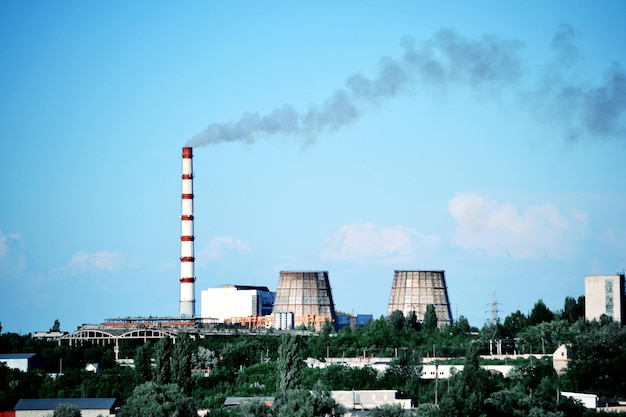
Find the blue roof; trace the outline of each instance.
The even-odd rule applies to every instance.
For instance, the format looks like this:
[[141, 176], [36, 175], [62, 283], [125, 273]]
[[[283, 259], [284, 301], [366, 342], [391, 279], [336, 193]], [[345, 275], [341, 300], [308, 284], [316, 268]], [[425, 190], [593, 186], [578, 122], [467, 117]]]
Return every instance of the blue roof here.
[[104, 409], [111, 410], [116, 402], [116, 398], [60, 398], [56, 399], [20, 399], [15, 406], [13, 410], [54, 410], [59, 404], [71, 404], [76, 406], [83, 410], [92, 409]]
[[0, 359], [29, 359], [38, 354], [35, 353], [0, 353]]

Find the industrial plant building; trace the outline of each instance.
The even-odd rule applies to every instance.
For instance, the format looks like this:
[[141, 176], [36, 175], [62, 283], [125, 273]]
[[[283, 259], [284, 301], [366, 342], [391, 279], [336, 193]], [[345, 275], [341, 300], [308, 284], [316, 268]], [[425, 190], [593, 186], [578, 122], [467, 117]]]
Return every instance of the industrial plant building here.
[[[179, 316], [181, 321], [188, 320], [198, 325], [198, 318], [204, 323], [214, 322], [246, 325], [250, 327], [273, 327], [279, 329], [290, 329], [302, 326], [319, 331], [327, 321], [337, 328], [349, 325], [354, 326], [370, 320], [371, 316], [356, 316], [344, 314], [339, 319], [336, 312], [327, 271], [281, 271], [275, 295], [266, 287], [235, 285], [224, 285], [219, 288], [210, 288], [201, 292], [201, 312], [199, 318], [196, 311], [194, 236], [193, 151], [192, 147], [182, 147], [181, 235], [180, 239]], [[443, 271], [395, 271], [388, 313], [399, 309], [406, 314], [415, 310], [418, 320], [422, 320], [429, 304], [434, 304], [440, 328], [452, 323], [452, 319]], [[122, 325], [130, 324], [123, 321]]]
[[405, 316], [414, 311], [419, 322], [423, 321], [426, 310], [428, 305], [433, 305], [436, 313], [438, 327], [442, 328], [453, 323], [450, 305], [445, 279], [444, 271], [408, 270], [395, 270], [390, 299], [388, 306], [388, 315], [397, 310], [402, 311]]
[[43, 370], [45, 366], [43, 358], [39, 355], [35, 353], [0, 353], [0, 363], [5, 365], [11, 369], [17, 369], [23, 372], [27, 372], [30, 370], [38, 369]]
[[[271, 328], [285, 330], [304, 328], [308, 330], [320, 331], [328, 322], [336, 329], [347, 326], [353, 327], [363, 325], [372, 319], [372, 314], [336, 313], [328, 271], [280, 271], [278, 285], [275, 293], [264, 286], [234, 285], [230, 284], [215, 288], [209, 288], [201, 292], [200, 315], [196, 308], [194, 235], [194, 191], [193, 148], [182, 147], [182, 156], [180, 237], [179, 313], [177, 317], [128, 317], [107, 319], [105, 323], [98, 325], [84, 325], [71, 334], [62, 335], [56, 340], [72, 345], [86, 341], [103, 345], [113, 344], [117, 346], [120, 340], [150, 340], [166, 337], [174, 338], [180, 332], [209, 334], [217, 323], [221, 323], [245, 326], [249, 328]], [[428, 305], [434, 305], [439, 326], [443, 327], [452, 323], [452, 319], [445, 280], [444, 271], [395, 271], [388, 310], [389, 314], [398, 309], [407, 315], [414, 310], [418, 320], [422, 321]], [[47, 334], [41, 337], [52, 337]]]
[[275, 293], [271, 292], [267, 287], [257, 286], [235, 285], [228, 284], [223, 285], [219, 288], [211, 288], [201, 291], [201, 313], [203, 318], [212, 318], [222, 323], [229, 319], [236, 317], [263, 316], [271, 315], [274, 303]]
[[626, 302], [625, 277], [623, 273], [614, 275], [591, 275], [585, 277], [585, 319], [590, 321], [599, 320], [603, 314], [611, 317], [619, 323], [624, 324], [626, 317]]
[[335, 326], [336, 330], [340, 330], [340, 329], [348, 326], [352, 328], [359, 326], [363, 326], [373, 319], [373, 314], [353, 314], [340, 311], [336, 311], [337, 318], [337, 322]]

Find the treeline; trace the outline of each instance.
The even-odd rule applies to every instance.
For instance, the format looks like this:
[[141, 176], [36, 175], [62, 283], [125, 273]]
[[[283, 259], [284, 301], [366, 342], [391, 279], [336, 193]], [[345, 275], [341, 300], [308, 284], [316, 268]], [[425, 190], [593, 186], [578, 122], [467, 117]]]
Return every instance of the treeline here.
[[[466, 318], [460, 316], [454, 325], [439, 329], [431, 307], [420, 324], [412, 313], [406, 317], [398, 311], [357, 328], [348, 327], [336, 332], [328, 324], [320, 334], [305, 336], [264, 334], [226, 336], [196, 340], [182, 334], [173, 344], [169, 339], [143, 344], [124, 343], [121, 347], [122, 355], [134, 358], [135, 368], [122, 368], [115, 362], [112, 348], [85, 345], [73, 348], [10, 333], [0, 334], [0, 352], [32, 352], [40, 354], [46, 360], [47, 372], [63, 372], [55, 378], [36, 371], [22, 372], [0, 366], [0, 411], [12, 409], [19, 398], [114, 397], [120, 400], [120, 415], [165, 416], [194, 414], [196, 409], [209, 409], [212, 416], [253, 415], [339, 415], [343, 411], [329, 396], [329, 390], [394, 389], [404, 398], [411, 398], [417, 407], [413, 414], [419, 416], [540, 416], [580, 416], [594, 414], [571, 400], [559, 397], [559, 391], [592, 392], [609, 401], [626, 395], [626, 330], [606, 316], [594, 323], [584, 320], [584, 301], [566, 298], [563, 310], [552, 312], [539, 299], [527, 316], [518, 311], [495, 323], [487, 323], [480, 329], [471, 327]], [[507, 378], [485, 371], [479, 367], [479, 354], [488, 353], [491, 339], [509, 339], [519, 353], [551, 353], [562, 344], [567, 345], [571, 359], [567, 373], [560, 376], [554, 371], [551, 358], [521, 362]], [[447, 380], [437, 382], [420, 379], [422, 358], [432, 356], [458, 357], [465, 366], [464, 371]], [[327, 356], [348, 358], [358, 356], [394, 358], [383, 376], [371, 367], [357, 368], [333, 365], [322, 368], [310, 368], [303, 365], [308, 357], [324, 360]], [[233, 409], [225, 409], [224, 400], [230, 396], [276, 396], [276, 406], [271, 409], [258, 402]], [[411, 415], [405, 411], [384, 406], [371, 415]], [[85, 364], [99, 362], [100, 372], [96, 374], [84, 370]]]

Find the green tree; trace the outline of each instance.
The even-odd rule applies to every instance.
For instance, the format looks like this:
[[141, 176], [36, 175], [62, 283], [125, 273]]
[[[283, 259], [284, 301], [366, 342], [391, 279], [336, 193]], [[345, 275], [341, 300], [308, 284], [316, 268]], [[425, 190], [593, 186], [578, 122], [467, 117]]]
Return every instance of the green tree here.
[[60, 332], [60, 321], [57, 319], [55, 319], [54, 323], [52, 327], [51, 329], [50, 327], [50, 332]]
[[406, 318], [406, 328], [409, 330], [413, 330], [417, 331], [421, 329], [419, 321], [418, 323], [416, 312], [413, 310], [411, 311], [410, 311]]
[[453, 335], [457, 336], [461, 336], [469, 334], [471, 330], [470, 325], [468, 320], [465, 316], [461, 315], [453, 324], [450, 329]]
[[[230, 414], [236, 417], [248, 417], [252, 416], [257, 417], [268, 417], [272, 416], [271, 409], [264, 403], [258, 400], [252, 401], [245, 401], [235, 408]], [[210, 414], [213, 416], [213, 413]]]
[[370, 411], [369, 416], [374, 417], [406, 417], [410, 415], [408, 411], [402, 408], [402, 406], [398, 404], [389, 405], [385, 404], [375, 408]]
[[574, 337], [571, 330], [572, 326], [565, 320], [556, 320], [548, 322], [543, 322], [537, 325], [527, 327], [517, 335], [523, 339], [527, 350], [536, 353], [542, 353], [549, 354], [554, 352], [560, 345], [569, 343]]
[[584, 307], [585, 296], [580, 296], [577, 301], [575, 298], [567, 296], [565, 299], [563, 311], [561, 315], [561, 319], [566, 320], [571, 324], [579, 320], [580, 319], [584, 318]]
[[417, 406], [415, 414], [416, 417], [439, 417], [439, 410], [437, 406], [431, 403], [422, 403]]
[[435, 307], [432, 303], [426, 306], [426, 310], [422, 324], [422, 330], [429, 331], [433, 331], [437, 329], [437, 325], [438, 319], [436, 314]]
[[313, 416], [330, 417], [338, 417], [343, 416], [346, 412], [345, 407], [335, 401], [330, 392], [319, 380], [314, 386], [310, 394], [313, 411]]
[[225, 346], [222, 354], [223, 360], [221, 361], [221, 365], [227, 368], [236, 369], [249, 366], [259, 361], [260, 361], [260, 354], [266, 350], [259, 338], [247, 337], [239, 337], [239, 338]]
[[131, 395], [120, 409], [118, 416], [125, 417], [197, 417], [197, 412], [195, 408], [191, 397], [187, 397], [179, 386], [175, 384], [160, 384], [150, 381], [136, 387]]
[[279, 347], [279, 355], [277, 360], [278, 376], [277, 397], [280, 398], [285, 395], [288, 391], [299, 388], [300, 384], [300, 375], [302, 367], [302, 361], [299, 355], [299, 338], [291, 334], [286, 334], [281, 337], [281, 344]]
[[317, 337], [311, 338], [306, 345], [307, 345], [308, 349], [308, 356], [317, 358], [321, 358], [326, 357], [331, 341], [329, 340], [330, 336], [334, 330], [332, 322], [327, 319], [324, 323], [320, 332]]
[[192, 352], [192, 366], [194, 370], [211, 370], [215, 368], [219, 362], [216, 356], [214, 351], [207, 348], [203, 346], [199, 346], [196, 352]]
[[562, 377], [565, 387], [569, 390], [583, 392], [593, 392], [611, 398], [616, 395], [623, 396], [626, 391], [626, 348], [626, 328], [615, 322], [611, 322], [603, 326], [596, 322], [591, 322], [586, 330], [577, 334], [569, 348], [571, 360], [568, 365], [568, 372]]
[[78, 406], [71, 404], [59, 404], [55, 409], [53, 413], [52, 417], [81, 417], [82, 415], [81, 410]]
[[518, 334], [528, 326], [528, 319], [519, 309], [505, 318], [503, 326], [502, 331], [504, 337], [514, 338], [518, 336]]
[[482, 416], [485, 411], [485, 406], [484, 402], [491, 392], [489, 377], [489, 373], [479, 366], [479, 343], [473, 342], [468, 348], [463, 371], [455, 375], [451, 378], [449, 390], [442, 399], [440, 403], [440, 411], [442, 416], [451, 417], [474, 417]]
[[351, 367], [338, 364], [331, 364], [322, 369], [303, 367], [301, 376], [302, 382], [302, 387], [306, 389], [312, 389], [318, 381], [322, 381], [325, 386], [335, 390], [343, 390], [362, 389], [365, 387], [377, 388], [380, 380], [378, 372], [373, 367]]
[[532, 398], [528, 392], [524, 392], [524, 388], [521, 386], [517, 386], [511, 389], [507, 388], [493, 393], [485, 400], [485, 406], [488, 416], [509, 417], [523, 417], [529, 415], [530, 410], [533, 406]]
[[382, 316], [378, 319], [372, 320], [365, 326], [360, 345], [363, 347], [385, 347], [391, 345], [395, 345], [395, 336], [394, 338], [395, 331], [389, 321], [384, 317]]
[[277, 367], [275, 361], [258, 363], [242, 369], [237, 372], [234, 390], [234, 395], [239, 396], [265, 396], [274, 395], [277, 384]]
[[553, 312], [546, 306], [542, 299], [539, 299], [535, 304], [528, 318], [528, 325], [536, 325], [545, 322], [549, 322], [554, 320], [555, 316]]
[[401, 349], [396, 359], [392, 360], [384, 374], [383, 380], [389, 381], [387, 385], [400, 391], [403, 395], [411, 398], [416, 404], [419, 396], [419, 387], [422, 368], [420, 364], [420, 357], [415, 350], [409, 349]]
[[191, 349], [191, 340], [188, 333], [179, 333], [173, 348], [171, 364], [171, 382], [176, 384], [181, 387], [186, 394], [190, 394], [192, 386], [191, 371], [191, 358], [192, 354]]
[[143, 345], [138, 347], [135, 354], [134, 358], [134, 362], [135, 382], [137, 386], [151, 380], [151, 375], [150, 342], [148, 342]]
[[277, 398], [275, 406], [275, 417], [309, 417], [314, 416], [314, 409], [309, 391], [298, 389], [292, 389], [283, 393], [280, 398]]
[[24, 372], [17, 369], [11, 369], [4, 363], [0, 363], [0, 410], [11, 410], [20, 398], [38, 398], [38, 389], [46, 379], [51, 380], [43, 375], [37, 371], [31, 370]]
[[299, 347], [300, 340], [297, 336], [290, 334], [286, 334], [281, 337], [281, 343], [279, 347], [277, 362], [278, 377], [275, 407], [276, 416], [281, 417], [299, 417], [312, 416], [314, 411], [309, 391], [300, 389], [302, 361], [299, 355], [300, 345]]
[[397, 331], [402, 330], [405, 328], [406, 322], [403, 312], [400, 310], [395, 310], [388, 316], [388, 320], [392, 328]]
[[172, 349], [171, 342], [169, 337], [163, 337], [154, 345], [154, 360], [153, 379], [157, 384], [162, 385], [167, 384], [171, 382], [171, 369], [170, 358]]
[[587, 412], [587, 408], [578, 401], [568, 397], [561, 397], [557, 406], [556, 410], [561, 413], [565, 416], [570, 417], [583, 417]]

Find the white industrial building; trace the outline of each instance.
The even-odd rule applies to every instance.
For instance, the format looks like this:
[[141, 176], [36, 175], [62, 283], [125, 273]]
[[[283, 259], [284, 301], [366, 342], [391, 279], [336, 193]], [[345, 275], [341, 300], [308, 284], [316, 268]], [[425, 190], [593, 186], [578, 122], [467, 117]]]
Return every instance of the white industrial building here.
[[598, 396], [594, 394], [579, 393], [562, 391], [560, 396], [572, 398], [581, 402], [583, 406], [584, 406], [588, 409], [597, 409], [598, 403]]
[[[347, 411], [344, 416], [362, 416], [369, 415], [369, 413], [363, 413], [364, 410], [369, 410], [386, 405], [398, 405], [403, 409], [408, 410], [413, 408], [413, 404], [411, 399], [403, 399], [397, 398], [397, 390], [351, 390], [347, 391], [337, 390], [332, 390], [330, 393], [335, 402], [345, 407]], [[275, 402], [275, 397], [227, 397], [223, 404], [228, 408], [236, 407], [244, 403], [259, 402], [264, 404], [269, 407], [273, 406]], [[200, 412], [199, 415], [208, 415]]]
[[271, 315], [274, 303], [275, 293], [271, 292], [267, 287], [258, 286], [236, 285], [228, 284], [223, 285], [219, 288], [211, 288], [201, 291], [201, 312], [202, 318], [209, 318], [216, 319], [222, 323], [228, 319], [236, 317], [263, 316]]
[[0, 363], [4, 363], [8, 368], [14, 369], [18, 369], [23, 372], [26, 372], [31, 369], [39, 369], [43, 370], [45, 368], [44, 361], [42, 357], [35, 353], [2, 353], [0, 356]]
[[624, 324], [626, 317], [626, 299], [624, 273], [614, 275], [591, 275], [585, 277], [585, 319], [590, 321], [597, 320], [604, 314], [611, 317], [618, 322]]
[[385, 405], [398, 405], [404, 410], [413, 408], [412, 399], [400, 399], [396, 397], [397, 390], [355, 390], [345, 391], [333, 390], [331, 393], [332, 397], [337, 403], [342, 405], [349, 410], [370, 410]]

